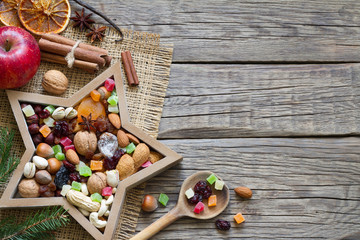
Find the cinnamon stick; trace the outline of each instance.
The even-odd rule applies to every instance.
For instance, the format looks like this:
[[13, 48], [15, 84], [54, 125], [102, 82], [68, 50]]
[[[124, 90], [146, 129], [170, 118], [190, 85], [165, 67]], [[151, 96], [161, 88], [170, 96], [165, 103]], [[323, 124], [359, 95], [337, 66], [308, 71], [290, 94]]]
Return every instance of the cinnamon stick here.
[[[41, 51], [41, 60], [60, 64], [67, 65], [67, 61], [66, 61], [64, 56], [62, 56], [54, 54]], [[75, 60], [73, 66], [84, 70], [91, 73], [94, 73], [99, 70], [99, 66], [95, 63], [88, 62], [80, 60]]]
[[[45, 34], [41, 35], [43, 39], [45, 39], [54, 42], [66, 45], [73, 46], [75, 45], [76, 41], [73, 40], [62, 36], [57, 34], [52, 33], [50, 34]], [[108, 55], [108, 51], [104, 49], [98, 47], [83, 43], [80, 43], [78, 47], [81, 48], [91, 51], [93, 51], [101, 53], [103, 55]]]
[[121, 56], [123, 63], [125, 71], [127, 78], [128, 83], [130, 86], [134, 86], [135, 83], [132, 75], [130, 64], [128, 60], [127, 53], [125, 52], [121, 52]]
[[134, 82], [133, 86], [135, 86], [139, 85], [139, 81], [138, 78], [134, 65], [132, 57], [130, 51], [126, 51], [128, 61], [129, 61], [131, 73], [133, 78]]
[[[44, 51], [56, 54], [63, 56], [65, 56], [72, 50], [72, 46], [69, 45], [65, 45], [47, 40], [43, 38], [39, 40], [39, 46], [42, 51]], [[74, 52], [75, 59], [83, 60], [86, 61], [98, 64], [101, 67], [105, 66], [106, 62], [104, 58], [102, 58], [100, 53], [99, 52], [91, 51], [84, 49], [80, 48], [76, 48]]]

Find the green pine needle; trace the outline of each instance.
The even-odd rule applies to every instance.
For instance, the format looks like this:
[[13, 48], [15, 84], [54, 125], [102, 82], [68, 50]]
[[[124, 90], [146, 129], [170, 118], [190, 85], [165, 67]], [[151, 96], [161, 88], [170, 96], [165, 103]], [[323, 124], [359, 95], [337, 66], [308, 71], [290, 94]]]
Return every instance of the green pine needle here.
[[8, 130], [8, 128], [0, 127], [0, 183], [5, 183], [10, 175], [16, 168], [20, 161], [20, 159], [11, 155], [11, 150], [13, 142], [14, 134], [14, 130]]
[[25, 221], [20, 223], [16, 223], [13, 218], [6, 218], [0, 222], [0, 239], [7, 240], [18, 240], [47, 239], [55, 239], [54, 235], [54, 231], [62, 227], [67, 225], [70, 221], [65, 209], [62, 207], [56, 206], [58, 207], [48, 207], [38, 212], [33, 216], [29, 216]]

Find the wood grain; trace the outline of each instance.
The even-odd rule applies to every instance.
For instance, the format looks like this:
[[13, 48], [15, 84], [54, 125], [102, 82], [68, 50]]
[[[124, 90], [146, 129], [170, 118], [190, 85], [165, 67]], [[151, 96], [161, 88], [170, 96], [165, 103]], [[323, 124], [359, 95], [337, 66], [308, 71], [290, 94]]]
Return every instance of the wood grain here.
[[[359, 25], [360, 19], [360, 2], [356, 0], [341, 1], [337, 0], [301, 1], [290, 0], [270, 1], [253, 0], [237, 1], [222, 0], [192, 1], [179, 1], [155, 0], [150, 2], [146, 0], [128, 1], [110, 0], [104, 1], [88, 0], [89, 4], [102, 11], [120, 27], [141, 31], [160, 33], [163, 42], [169, 42], [174, 43], [174, 62], [332, 62], [360, 62], [360, 41], [358, 37], [360, 33]], [[73, 9], [80, 9], [77, 5], [73, 3]], [[95, 18], [101, 23], [105, 23], [98, 18]]]
[[173, 64], [171, 70], [171, 79], [167, 93], [160, 126], [159, 138], [212, 138], [245, 137], [294, 136], [321, 136], [359, 134], [360, 128], [359, 117], [360, 99], [358, 94], [360, 81], [360, 64], [302, 65], [247, 65]]
[[[228, 208], [218, 217], [231, 221], [232, 229], [228, 232], [223, 233], [216, 230], [214, 224], [215, 219], [201, 221], [187, 218], [177, 221], [154, 237], [153, 239], [193, 239], [195, 234], [202, 239], [235, 239], [239, 238], [260, 239], [270, 238], [275, 239], [338, 239], [342, 236], [353, 232], [357, 232], [360, 226], [360, 183], [359, 138], [351, 137], [347, 138], [308, 138], [304, 139], [284, 138], [242, 138], [207, 140], [167, 140], [162, 142], [184, 156], [183, 162], [149, 181], [145, 192], [157, 197], [160, 192], [167, 193], [170, 198], [168, 207], [160, 207], [153, 213], [141, 213], [137, 230], [138, 232], [167, 212], [175, 205], [182, 182], [185, 178], [197, 171], [206, 170], [214, 171], [225, 180], [231, 190], [231, 198]], [[239, 185], [250, 187], [253, 191], [253, 197], [249, 200], [241, 200], [232, 190]], [[246, 220], [245, 224], [237, 225], [233, 222], [233, 216], [238, 212], [242, 212]]]

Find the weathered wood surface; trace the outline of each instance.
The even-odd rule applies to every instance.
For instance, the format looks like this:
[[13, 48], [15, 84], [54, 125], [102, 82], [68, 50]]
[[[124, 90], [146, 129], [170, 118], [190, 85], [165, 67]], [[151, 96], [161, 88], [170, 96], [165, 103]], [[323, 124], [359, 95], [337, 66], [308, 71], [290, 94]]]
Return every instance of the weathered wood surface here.
[[[150, 1], [144, 0], [130, 1], [108, 0], [104, 1], [86, 0], [94, 7], [101, 10], [121, 27], [142, 31], [158, 33], [162, 36], [162, 41], [174, 43], [174, 62], [298, 62], [360, 62], [360, 41], [358, 37], [360, 33], [360, 0], [327, 0], [309, 1], [290, 0], [271, 1], [249, 0], [243, 1], [221, 0], [193, 1], [158, 0]], [[76, 4], [72, 2], [73, 8], [77, 10]]]
[[[141, 213], [136, 231], [139, 231], [171, 209], [175, 205], [182, 182], [186, 177], [200, 170], [211, 170], [222, 176], [228, 185], [232, 189], [240, 185], [247, 186], [253, 189], [253, 197], [249, 200], [242, 200], [231, 191], [231, 199], [230, 204], [223, 214], [218, 217], [232, 221], [232, 229], [227, 233], [218, 232], [215, 228], [214, 223], [215, 219], [202, 221], [187, 218], [180, 220], [159, 233], [154, 239], [197, 239], [196, 236], [206, 239], [233, 239], [237, 238], [260, 239], [318, 239], [338, 239], [344, 235], [359, 231], [360, 221], [360, 163], [359, 159], [360, 151], [360, 138], [291, 138], [244, 138], [205, 140], [169, 140], [161, 141], [184, 156], [183, 162], [149, 181], [145, 191], [156, 196], [161, 192], [168, 193], [170, 200], [167, 207], [159, 207], [155, 213]], [[247, 220], [244, 224], [236, 226], [231, 218], [238, 212], [242, 212]]]
[[359, 116], [360, 100], [359, 96], [360, 76], [360, 64], [303, 65], [248, 65], [176, 64], [171, 67], [170, 81], [160, 126], [159, 138], [213, 138], [265, 136], [291, 136], [334, 135], [359, 134], [360, 128]]

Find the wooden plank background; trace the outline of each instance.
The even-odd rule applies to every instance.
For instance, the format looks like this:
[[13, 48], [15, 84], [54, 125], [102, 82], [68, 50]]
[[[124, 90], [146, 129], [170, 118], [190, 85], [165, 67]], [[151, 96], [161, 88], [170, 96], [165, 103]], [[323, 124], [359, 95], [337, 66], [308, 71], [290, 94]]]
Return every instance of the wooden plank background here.
[[[232, 229], [225, 233], [217, 231], [214, 226], [214, 220], [200, 221], [189, 219], [181, 219], [156, 235], [153, 239], [237, 239], [340, 239], [344, 236], [360, 231], [360, 187], [359, 130], [360, 10], [360, 0], [319, 0], [241, 1], [223, 0], [191, 1], [176, 0], [130, 1], [106, 0], [102, 1], [88, 0], [89, 4], [102, 11], [121, 27], [160, 34], [162, 43], [174, 43], [174, 54], [169, 86], [166, 97], [159, 133], [160, 140], [184, 156], [183, 162], [148, 182], [146, 192], [157, 196], [161, 191], [171, 196], [167, 208], [160, 207], [155, 213], [141, 213], [136, 232], [140, 231], [167, 212], [175, 205], [181, 183], [186, 177], [199, 170], [211, 170], [223, 177], [232, 189], [240, 184], [254, 189], [253, 199], [245, 201], [232, 194], [230, 205], [220, 217], [232, 221], [233, 215], [240, 211], [245, 215], [246, 223], [237, 226], [232, 222]], [[73, 10], [80, 10], [72, 1]], [[96, 17], [100, 23], [105, 23]]]

